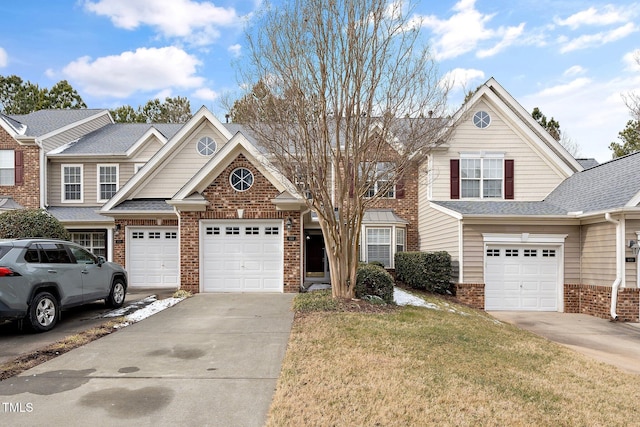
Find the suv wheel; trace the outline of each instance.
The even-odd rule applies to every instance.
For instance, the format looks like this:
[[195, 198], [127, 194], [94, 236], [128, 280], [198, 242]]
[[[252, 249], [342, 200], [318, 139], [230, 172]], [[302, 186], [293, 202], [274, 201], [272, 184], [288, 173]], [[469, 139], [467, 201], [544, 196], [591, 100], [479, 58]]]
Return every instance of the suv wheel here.
[[124, 283], [121, 279], [115, 279], [112, 286], [109, 296], [105, 299], [106, 305], [112, 308], [120, 308], [123, 304], [125, 299], [126, 289]]
[[60, 309], [57, 299], [49, 292], [42, 292], [37, 294], [32, 301], [29, 310], [28, 316], [31, 326], [35, 331], [40, 332], [51, 330], [55, 325], [59, 319]]

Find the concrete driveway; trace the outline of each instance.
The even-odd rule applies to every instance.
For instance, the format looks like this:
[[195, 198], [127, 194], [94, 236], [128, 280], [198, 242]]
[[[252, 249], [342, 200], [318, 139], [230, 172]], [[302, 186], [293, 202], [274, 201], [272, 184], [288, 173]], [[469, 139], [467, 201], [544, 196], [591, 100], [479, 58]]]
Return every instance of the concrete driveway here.
[[566, 346], [572, 349], [602, 362], [614, 365], [625, 371], [636, 374], [640, 374], [640, 324], [634, 323], [614, 322], [582, 314], [577, 314], [550, 312], [523, 312], [493, 311], [489, 313], [499, 320], [509, 323]]
[[[103, 316], [112, 310], [104, 305], [104, 301], [96, 301], [96, 302], [65, 310], [55, 328], [45, 333], [35, 333], [31, 331], [28, 325], [22, 325], [17, 321], [0, 323], [0, 363], [14, 359], [20, 355], [29, 353], [47, 346], [63, 339], [68, 336], [76, 334], [101, 324], [108, 320]], [[126, 295], [125, 306], [138, 302], [150, 296], [154, 295], [159, 299], [169, 298], [176, 290], [158, 289], [129, 289]]]
[[0, 417], [2, 425], [21, 426], [46, 425], [84, 426], [88, 425], [131, 426], [263, 426], [279, 375], [293, 320], [291, 305], [294, 294], [198, 294], [123, 330], [81, 347], [23, 373], [19, 376], [0, 382]]

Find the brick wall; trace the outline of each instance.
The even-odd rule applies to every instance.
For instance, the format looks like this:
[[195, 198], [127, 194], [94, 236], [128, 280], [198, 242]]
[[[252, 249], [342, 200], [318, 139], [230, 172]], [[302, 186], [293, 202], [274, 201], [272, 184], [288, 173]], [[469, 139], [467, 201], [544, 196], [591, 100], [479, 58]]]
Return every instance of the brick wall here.
[[404, 197], [399, 199], [398, 198], [390, 199], [379, 199], [374, 205], [375, 208], [384, 209], [393, 209], [397, 215], [408, 221], [407, 229], [407, 251], [419, 251], [418, 226], [418, 172], [417, 165], [406, 169], [404, 180]]
[[[205, 212], [182, 212], [180, 221], [181, 253], [180, 265], [181, 271], [181, 288], [195, 293], [199, 291], [199, 221], [203, 219], [238, 219], [237, 209], [244, 209], [243, 219], [278, 219], [285, 220], [290, 217], [293, 223], [291, 231], [284, 230], [284, 292], [297, 292], [301, 284], [301, 241], [300, 234], [302, 217], [300, 211], [278, 211], [271, 201], [280, 193], [243, 155], [239, 155], [204, 191], [203, 195], [210, 203]], [[229, 183], [229, 177], [232, 171], [239, 167], [244, 167], [252, 171], [254, 175], [254, 182], [250, 189], [244, 192], [236, 192]], [[295, 241], [286, 240], [290, 236], [297, 236]]]
[[484, 310], [485, 295], [484, 294], [485, 284], [479, 284], [457, 283], [456, 286], [456, 298], [462, 303], [477, 309]]
[[0, 196], [7, 196], [11, 197], [18, 203], [26, 208], [40, 208], [40, 174], [39, 147], [32, 145], [21, 146], [2, 128], [0, 128], [0, 150], [9, 150], [22, 151], [23, 155], [24, 173], [22, 185], [8, 186], [0, 186]]
[[[576, 284], [566, 284], [564, 288], [565, 312], [570, 313], [579, 313], [586, 314], [605, 319], [611, 319], [610, 315], [612, 288], [608, 286], [599, 286]], [[635, 322], [639, 322], [640, 306], [640, 289], [634, 288], [624, 288], [618, 290], [618, 297], [616, 311], [620, 321]]]

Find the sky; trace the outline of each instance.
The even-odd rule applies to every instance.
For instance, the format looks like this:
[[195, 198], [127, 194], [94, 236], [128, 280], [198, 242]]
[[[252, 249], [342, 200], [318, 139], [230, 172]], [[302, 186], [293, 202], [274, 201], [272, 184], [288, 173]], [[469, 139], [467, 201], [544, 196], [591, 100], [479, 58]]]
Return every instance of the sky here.
[[[536, 106], [549, 118], [556, 118], [564, 135], [578, 146], [578, 157], [592, 157], [602, 162], [611, 158], [610, 143], [616, 140], [631, 117], [622, 97], [633, 91], [640, 94], [640, 65], [634, 60], [640, 53], [640, 1], [538, 0], [421, 0], [412, 12], [421, 20], [423, 33], [437, 62], [443, 81], [453, 82], [449, 100], [452, 111], [458, 109], [466, 93], [493, 77], [530, 113]], [[125, 104], [136, 108], [151, 99], [180, 96], [188, 98], [194, 111], [204, 105], [224, 121], [223, 98], [236, 99], [239, 95], [237, 64], [247, 52], [244, 27], [261, 5], [260, 0], [239, 1], [225, 0], [22, 0], [18, 2], [0, 1], [0, 76], [16, 75], [27, 81], [49, 88], [61, 80], [67, 80], [90, 108], [114, 108]]]

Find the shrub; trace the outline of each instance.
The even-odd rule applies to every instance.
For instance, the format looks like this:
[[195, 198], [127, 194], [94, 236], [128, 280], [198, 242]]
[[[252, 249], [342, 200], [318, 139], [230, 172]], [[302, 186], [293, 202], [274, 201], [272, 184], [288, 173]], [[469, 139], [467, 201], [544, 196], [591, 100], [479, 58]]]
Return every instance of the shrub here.
[[393, 294], [394, 282], [392, 276], [383, 268], [374, 264], [368, 264], [358, 267], [355, 292], [357, 298], [363, 298], [368, 295], [381, 298], [385, 303], [394, 303]]
[[61, 223], [44, 209], [21, 209], [4, 212], [0, 216], [0, 238], [4, 239], [37, 237], [48, 238], [56, 238], [66, 240], [70, 240], [70, 235]]
[[397, 253], [395, 257], [396, 277], [398, 280], [413, 288], [443, 294], [452, 292], [453, 288], [451, 281], [452, 269], [451, 258], [449, 253], [442, 251], [437, 252], [403, 252]]

